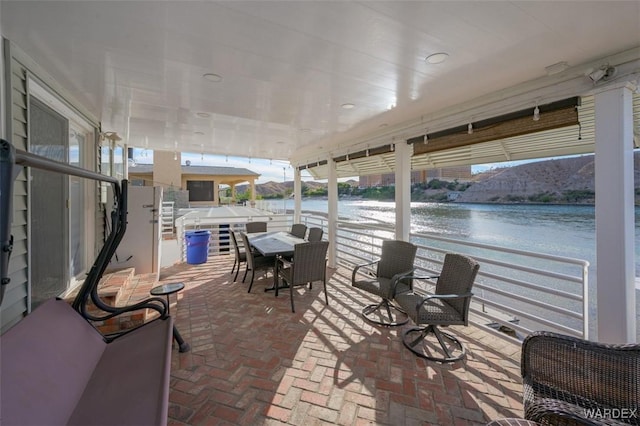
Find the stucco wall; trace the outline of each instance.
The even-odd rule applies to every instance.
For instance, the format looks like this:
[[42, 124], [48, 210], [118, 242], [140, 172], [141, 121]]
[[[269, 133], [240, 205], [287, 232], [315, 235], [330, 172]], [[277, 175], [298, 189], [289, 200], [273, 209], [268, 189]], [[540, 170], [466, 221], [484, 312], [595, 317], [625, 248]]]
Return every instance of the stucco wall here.
[[154, 153], [153, 181], [155, 186], [161, 186], [165, 188], [185, 189], [187, 188], [182, 187], [181, 168], [181, 154], [168, 151], [156, 151]]

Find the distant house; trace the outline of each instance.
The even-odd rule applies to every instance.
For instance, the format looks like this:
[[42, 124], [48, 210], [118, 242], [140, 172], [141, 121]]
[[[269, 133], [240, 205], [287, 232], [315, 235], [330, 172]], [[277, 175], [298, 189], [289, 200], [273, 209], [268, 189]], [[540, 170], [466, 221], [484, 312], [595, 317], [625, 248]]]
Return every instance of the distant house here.
[[245, 168], [213, 166], [197, 166], [188, 164], [181, 164], [180, 155], [169, 152], [155, 151], [154, 156], [154, 164], [137, 164], [128, 166], [128, 174], [131, 185], [148, 186], [160, 186], [168, 190], [188, 190], [188, 201], [191, 206], [216, 206], [222, 203], [219, 194], [221, 185], [229, 186], [231, 190], [231, 198], [229, 202], [233, 204], [236, 202], [236, 185], [249, 183], [251, 192], [250, 199], [253, 206], [255, 202], [255, 182], [261, 175]]

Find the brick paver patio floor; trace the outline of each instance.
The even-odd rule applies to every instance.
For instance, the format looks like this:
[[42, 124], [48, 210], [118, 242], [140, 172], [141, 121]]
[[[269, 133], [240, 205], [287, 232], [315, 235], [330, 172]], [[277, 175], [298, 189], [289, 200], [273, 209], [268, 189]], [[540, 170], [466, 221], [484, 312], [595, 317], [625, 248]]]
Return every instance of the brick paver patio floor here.
[[247, 284], [231, 282], [231, 256], [215, 256], [203, 265], [177, 264], [162, 270], [161, 282], [184, 282], [186, 287], [178, 296], [176, 325], [192, 350], [182, 354], [174, 347], [172, 361], [169, 425], [207, 425], [222, 424], [261, 425], [284, 424], [309, 425], [331, 424], [348, 425], [376, 424], [399, 425], [480, 425], [498, 417], [522, 415], [522, 390], [519, 367], [520, 347], [473, 326], [451, 328], [467, 345], [468, 355], [464, 362], [444, 365], [417, 358], [402, 346], [401, 333], [408, 326], [388, 328], [371, 325], [359, 315], [362, 307], [375, 301], [350, 285], [350, 269], [329, 270], [329, 305], [325, 306], [321, 283], [315, 283], [312, 290], [300, 288], [295, 290], [296, 313], [291, 313], [288, 290], [282, 290], [279, 298], [262, 290], [272, 283], [271, 275], [256, 278], [251, 294], [247, 293]]

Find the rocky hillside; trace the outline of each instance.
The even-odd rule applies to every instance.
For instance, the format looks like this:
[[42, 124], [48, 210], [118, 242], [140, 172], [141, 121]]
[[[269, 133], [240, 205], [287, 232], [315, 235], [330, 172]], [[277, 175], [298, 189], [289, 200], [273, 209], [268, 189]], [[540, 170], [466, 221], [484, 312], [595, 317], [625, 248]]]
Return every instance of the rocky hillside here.
[[[593, 154], [584, 156], [540, 161], [509, 167], [495, 169], [475, 175], [469, 187], [462, 191], [444, 187], [437, 189], [414, 189], [412, 196], [413, 201], [444, 201], [448, 199], [451, 192], [460, 193], [454, 202], [492, 203], [581, 203], [590, 204], [595, 202], [595, 179]], [[256, 185], [257, 193], [262, 196], [268, 196], [293, 193], [293, 181], [287, 182], [271, 182]], [[634, 157], [635, 169], [636, 204], [640, 206], [640, 152], [636, 152]], [[311, 190], [326, 187], [326, 183], [309, 181], [302, 183]], [[244, 192], [249, 185], [242, 185], [237, 187], [239, 193]], [[351, 186], [357, 187], [357, 181], [348, 181]], [[354, 193], [353, 195], [367, 196]], [[393, 199], [392, 192], [389, 199]]]
[[[593, 203], [595, 190], [594, 159], [592, 155], [535, 162], [491, 171], [485, 176], [481, 175], [477, 176], [477, 181], [461, 194], [455, 202], [570, 202]], [[640, 188], [640, 152], [634, 155], [636, 188]]]
[[[256, 184], [256, 191], [258, 195], [265, 196], [278, 195], [286, 193], [290, 195], [293, 191], [294, 181], [278, 182], [271, 181], [261, 184]], [[326, 183], [311, 181], [304, 181], [303, 183], [310, 191], [318, 188], [326, 188], [327, 184]], [[237, 193], [243, 193], [248, 189], [248, 185], [237, 185]], [[348, 184], [357, 186], [358, 182], [354, 180], [347, 181]]]

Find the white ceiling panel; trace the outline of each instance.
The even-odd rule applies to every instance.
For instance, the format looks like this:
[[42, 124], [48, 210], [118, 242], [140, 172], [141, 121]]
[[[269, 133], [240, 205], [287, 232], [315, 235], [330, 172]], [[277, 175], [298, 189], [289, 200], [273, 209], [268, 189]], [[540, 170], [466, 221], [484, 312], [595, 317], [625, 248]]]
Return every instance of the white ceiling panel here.
[[[172, 150], [177, 141], [180, 150], [288, 160], [299, 163], [341, 154], [367, 143], [379, 144], [382, 133], [387, 141], [415, 136], [407, 128], [430, 127], [448, 111], [464, 122], [465, 105], [482, 105], [482, 99], [507, 102], [514, 93], [527, 93], [524, 87], [583, 79], [588, 91], [584, 68], [640, 46], [640, 2], [464, 1], [172, 1], [1, 1], [0, 14], [2, 33], [51, 75], [78, 102], [101, 121], [104, 131], [117, 131], [130, 146]], [[363, 159], [340, 168], [340, 173], [368, 172], [393, 166], [393, 156], [385, 155], [384, 162]], [[462, 160], [451, 152], [415, 163], [415, 167]], [[548, 77], [545, 67], [565, 60], [571, 68], [559, 76]], [[489, 146], [483, 152], [466, 152], [466, 159], [499, 157], [501, 151]], [[437, 65], [425, 63], [425, 56], [446, 51], [449, 60]], [[531, 151], [506, 144], [501, 148], [516, 156], [532, 155]], [[221, 82], [209, 82], [202, 77], [206, 72], [221, 75]], [[545, 100], [532, 91], [527, 95], [530, 103]], [[341, 108], [346, 102], [356, 105], [353, 109]]]

